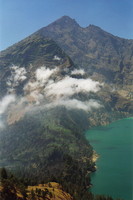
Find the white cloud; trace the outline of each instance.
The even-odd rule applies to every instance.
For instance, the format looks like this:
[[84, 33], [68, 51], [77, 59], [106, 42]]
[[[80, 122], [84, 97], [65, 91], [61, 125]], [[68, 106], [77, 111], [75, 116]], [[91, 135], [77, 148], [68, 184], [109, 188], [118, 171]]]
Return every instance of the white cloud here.
[[51, 84], [47, 84], [45, 87], [44, 92], [46, 96], [52, 102], [47, 104], [46, 103], [45, 107], [48, 108], [59, 106], [64, 106], [68, 109], [81, 109], [86, 111], [90, 111], [94, 108], [97, 109], [101, 107], [101, 103], [100, 105], [96, 100], [92, 99], [84, 101], [82, 101], [75, 99], [71, 99], [72, 96], [77, 93], [77, 94], [81, 92], [84, 93], [94, 92], [95, 93], [100, 90], [101, 83], [94, 81], [90, 79], [78, 79], [67, 76], [66, 77], [56, 82], [52, 82]]
[[45, 66], [37, 69], [35, 74], [36, 76], [36, 80], [42, 85], [44, 85], [49, 79], [51, 75], [57, 71], [59, 70], [56, 68], [52, 69], [46, 68]]
[[[95, 93], [100, 90], [100, 86], [103, 85], [98, 82], [88, 78], [87, 79], [83, 78], [77, 79], [78, 78], [73, 78], [69, 76], [65, 76], [64, 78], [58, 77], [58, 79], [56, 82], [52, 79], [52, 75], [59, 71], [57, 67], [53, 68], [55, 69], [49, 69], [44, 66], [36, 70], [34, 79], [27, 84], [24, 88], [25, 94], [27, 94], [29, 99], [31, 99], [32, 102], [37, 105], [42, 105], [42, 104], [47, 108], [59, 106], [59, 105], [64, 106], [69, 109], [77, 108], [78, 109], [82, 109], [88, 111], [92, 109], [93, 108], [98, 108], [102, 106], [95, 100], [89, 100], [87, 98], [85, 102], [72, 98], [74, 94], [82, 93], [86, 93], [93, 92]], [[77, 73], [84, 74], [84, 70], [77, 70], [73, 73]], [[51, 103], [46, 103], [46, 102], [50, 102]]]
[[91, 99], [88, 101], [80, 101], [76, 99], [64, 99], [66, 100], [60, 99], [59, 101], [55, 101], [51, 103], [45, 105], [45, 108], [52, 108], [58, 106], [64, 106], [68, 109], [81, 109], [85, 111], [91, 111], [94, 107], [94, 109], [98, 109], [98, 108], [102, 107], [101, 104], [100, 104], [95, 100]]
[[61, 60], [61, 58], [56, 55], [55, 55], [53, 60]]
[[21, 67], [13, 65], [10, 69], [11, 69], [11, 76], [9, 77], [8, 78], [6, 83], [9, 88], [9, 90], [14, 89], [14, 87], [18, 86], [18, 85], [24, 81], [26, 78], [27, 80], [26, 73], [27, 73], [25, 68], [23, 67]]
[[85, 74], [85, 71], [82, 69], [76, 69], [72, 71], [71, 74], [74, 75], [80, 75], [78, 74], [83, 75]]
[[45, 91], [47, 96], [52, 97], [58, 98], [58, 99], [63, 97], [66, 98], [71, 96], [77, 93], [81, 92], [88, 93], [92, 91], [92, 92], [96, 92], [100, 89], [99, 85], [100, 86], [99, 82], [94, 81], [90, 79], [78, 79], [67, 76], [63, 79], [57, 82], [55, 82], [46, 86]]
[[15, 96], [13, 95], [8, 95], [4, 97], [0, 102], [0, 115], [1, 115], [5, 112], [9, 105], [13, 102], [15, 102]]
[[[101, 107], [100, 103], [93, 99], [88, 99], [81, 101], [74, 96], [74, 94], [83, 93], [88, 94], [91, 92], [97, 93], [100, 89], [100, 86], [103, 85], [98, 82], [88, 78], [87, 79], [83, 78], [73, 78], [69, 76], [62, 77], [58, 74], [59, 70], [56, 66], [52, 69], [42, 66], [35, 71], [32, 75], [28, 83], [24, 87], [24, 96], [16, 99], [15, 95], [6, 95], [0, 102], [0, 127], [4, 126], [3, 125], [2, 117], [11, 103], [15, 102], [14, 106], [12, 106], [10, 110], [14, 119], [16, 119], [14, 115], [21, 116], [28, 112], [33, 108], [37, 109], [44, 108], [50, 109], [48, 108], [59, 106], [64, 106], [68, 109], [81, 109], [85, 111], [90, 111], [93, 109], [97, 109]], [[17, 86], [26, 79], [26, 72], [25, 68], [23, 68], [16, 66], [11, 66], [11, 76], [8, 78], [7, 83], [10, 91], [14, 92], [14, 87]], [[79, 70], [75, 70], [70, 74], [76, 74], [80, 73], [82, 75], [85, 73], [83, 69]], [[56, 81], [55, 81], [53, 77], [56, 77]], [[16, 110], [16, 112], [13, 111]]]
[[4, 126], [2, 119], [2, 115], [4, 114], [8, 107], [11, 103], [15, 102], [16, 99], [14, 95], [7, 95], [4, 97], [3, 98], [0, 102], [0, 128], [3, 128]]
[[11, 66], [12, 72], [12, 77], [14, 81], [15, 82], [19, 82], [20, 80], [20, 82], [24, 81], [27, 77], [25, 76], [26, 74], [27, 73], [25, 68], [23, 67], [13, 66], [12, 68]]
[[39, 95], [40, 92], [46, 85], [54, 83], [53, 82], [52, 78], [51, 80], [50, 77], [52, 74], [57, 72], [58, 70], [57, 68], [51, 69], [47, 68], [44, 66], [43, 66], [39, 68], [35, 71], [35, 75], [34, 80], [30, 81], [25, 85], [24, 90], [26, 94], [30, 94], [31, 96], [35, 96]]

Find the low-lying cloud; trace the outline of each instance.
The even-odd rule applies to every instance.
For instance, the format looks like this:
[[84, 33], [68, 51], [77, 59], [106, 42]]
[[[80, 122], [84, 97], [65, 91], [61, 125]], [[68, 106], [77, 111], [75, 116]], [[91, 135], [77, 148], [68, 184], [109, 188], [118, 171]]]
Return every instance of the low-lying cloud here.
[[[83, 69], [77, 70], [73, 70], [70, 76], [63, 76], [65, 77], [60, 76], [60, 70], [56, 67], [51, 69], [44, 66], [39, 68], [33, 72], [31, 77], [27, 79], [26, 71], [24, 68], [20, 68], [14, 65], [11, 70], [11, 75], [8, 80], [11, 85], [13, 93], [15, 92], [15, 87], [22, 83], [25, 79], [29, 80], [25, 85], [23, 89], [24, 91], [24, 96], [20, 97], [15, 97], [15, 95], [6, 95], [0, 102], [0, 128], [3, 125], [2, 118], [3, 115], [6, 111], [8, 107], [11, 103], [15, 102], [14, 105], [8, 114], [11, 116], [9, 121], [11, 122], [17, 120], [27, 112], [34, 108], [37, 109], [44, 108], [48, 109], [59, 106], [63, 106], [69, 109], [81, 109], [89, 113], [93, 109], [98, 109], [102, 106], [99, 101], [95, 99], [89, 98], [89, 92], [97, 93], [101, 88], [102, 84], [89, 78], [79, 78], [71, 77], [72, 74], [79, 74], [83, 75], [85, 73]], [[84, 96], [84, 100], [79, 98], [81, 94], [88, 94]], [[16, 109], [17, 114], [12, 110]], [[14, 115], [20, 116], [17, 119]]]
[[83, 75], [85, 74], [85, 71], [82, 69], [76, 69], [72, 71], [71, 74], [74, 75], [80, 75], [78, 74]]
[[51, 69], [47, 68], [44, 66], [42, 67], [37, 69], [35, 73], [36, 77], [36, 79], [41, 85], [41, 86], [45, 84], [49, 79], [52, 74], [58, 71], [58, 69], [57, 68]]
[[[77, 94], [81, 93], [88, 94], [91, 92], [95, 93], [99, 91], [101, 86], [101, 84], [100, 83], [89, 78], [74, 78], [68, 75], [62, 78], [63, 77], [58, 77], [58, 73], [59, 69], [55, 67], [54, 69], [49, 69], [44, 66], [40, 68], [38, 68], [35, 72], [35, 76], [33, 80], [28, 82], [24, 89], [27, 94], [35, 101], [37, 106], [38, 105], [42, 103], [44, 104], [44, 107], [49, 108], [59, 106], [64, 106], [69, 109], [82, 109], [88, 111], [89, 111], [93, 108], [97, 109], [101, 107], [100, 103], [93, 99], [88, 99], [85, 101], [79, 101], [81, 100], [75, 98], [74, 95]], [[70, 73], [73, 74], [79, 74], [83, 75], [85, 73], [84, 70], [80, 69], [81, 70], [74, 70]], [[57, 78], [56, 81], [52, 79], [52, 75]]]
[[45, 91], [46, 95], [50, 97], [54, 97], [53, 96], [58, 99], [61, 98], [67, 98], [72, 96], [72, 95], [80, 93], [80, 92], [85, 93], [93, 92], [97, 92], [100, 88], [99, 86], [100, 86], [99, 82], [94, 81], [90, 79], [78, 79], [67, 76], [65, 78], [57, 82], [54, 82], [46, 86]]
[[25, 94], [29, 96], [30, 95], [35, 102], [36, 100], [36, 104], [39, 104], [39, 100], [42, 100], [44, 95], [44, 92], [41, 91], [48, 85], [54, 82], [53, 81], [51, 78], [50, 78], [52, 74], [56, 73], [57, 71], [58, 73], [58, 68], [54, 67], [56, 68], [51, 69], [47, 68], [44, 66], [43, 66], [39, 68], [35, 71], [34, 75], [34, 79], [29, 81], [25, 86], [24, 89]]
[[26, 69], [23, 67], [21, 67], [13, 65], [13, 66], [10, 67], [11, 73], [11, 74], [8, 78], [6, 83], [8, 87], [9, 92], [10, 91], [14, 90], [14, 86], [15, 87], [17, 86], [25, 80], [27, 79], [26, 73], [27, 75]]
[[16, 99], [14, 95], [6, 95], [0, 102], [0, 128], [4, 127], [3, 126], [2, 116], [6, 111], [8, 107], [11, 103], [15, 102]]
[[2, 115], [6, 110], [11, 103], [15, 102], [15, 96], [13, 95], [8, 95], [4, 97], [0, 102], [0, 115]]
[[53, 60], [57, 60], [58, 61], [62, 59], [59, 57], [59, 56], [55, 55]]
[[101, 106], [96, 100], [92, 99], [91, 99], [88, 101], [80, 101], [76, 99], [64, 99], [66, 100], [60, 99], [59, 101], [55, 101], [51, 103], [45, 105], [45, 108], [52, 108], [58, 106], [63, 106], [67, 108], [68, 109], [81, 109], [85, 111], [91, 111], [93, 109], [97, 109], [101, 107]]

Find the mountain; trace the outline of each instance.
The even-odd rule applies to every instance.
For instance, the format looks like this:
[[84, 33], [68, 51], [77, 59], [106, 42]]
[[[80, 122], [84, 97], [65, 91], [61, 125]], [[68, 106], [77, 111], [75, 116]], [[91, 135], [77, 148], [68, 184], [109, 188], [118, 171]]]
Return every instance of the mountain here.
[[[36, 36], [37, 35], [33, 36], [30, 36], [22, 41], [10, 47], [4, 51], [1, 52], [0, 57], [0, 79], [2, 80], [0, 83], [0, 88], [1, 92], [0, 95], [2, 96], [7, 93], [7, 91], [8, 85], [7, 80], [9, 76], [13, 76], [12, 72], [13, 70], [15, 74], [15, 69], [12, 68], [12, 66], [16, 66], [20, 67], [21, 71], [25, 69], [27, 72], [27, 77], [23, 80], [17, 80], [19, 83], [15, 86], [15, 90], [17, 90], [17, 92], [21, 93], [22, 91], [23, 84], [24, 84], [31, 78], [33, 73], [34, 73], [38, 66], [46, 66], [51, 68], [51, 69], [55, 67], [55, 66], [59, 67], [62, 71], [67, 68], [72, 67], [73, 63], [72, 62], [68, 57], [57, 45], [54, 41], [46, 37]], [[59, 60], [58, 55], [60, 55], [60, 59]], [[24, 72], [17, 72], [19, 73], [26, 73]]]
[[[133, 99], [133, 86], [132, 88], [133, 80], [133, 40], [129, 40], [117, 37], [111, 34], [106, 32], [97, 26], [91, 25], [85, 28], [80, 27], [78, 23], [73, 19], [67, 16], [63, 16], [63, 17], [54, 22], [46, 27], [43, 28], [36, 32], [35, 34], [52, 38], [69, 56], [72, 60], [75, 63], [81, 68], [85, 70], [86, 75], [95, 80], [105, 84], [104, 91], [100, 92], [99, 97], [103, 104], [107, 104], [106, 109], [110, 107], [110, 116], [112, 106], [114, 110], [120, 112], [126, 113], [133, 113], [132, 105]], [[104, 117], [104, 121], [111, 121], [105, 117]], [[114, 116], [118, 115], [116, 113], [110, 118], [115, 118]], [[102, 119], [98, 119], [96, 121], [100, 120]]]
[[[29, 77], [33, 77], [29, 71], [35, 73], [35, 68], [43, 65], [49, 68], [51, 66], [61, 65], [62, 60], [57, 56], [59, 51], [63, 53], [62, 49], [69, 55], [64, 62], [64, 70], [59, 74], [67, 75], [67, 74], [74, 78], [80, 77], [80, 78], [84, 77], [93, 79], [94, 81], [98, 81], [105, 86], [98, 92], [92, 95], [92, 99], [97, 99], [104, 107], [99, 114], [98, 112], [91, 113], [92, 117], [91, 118], [89, 112], [89, 122], [90, 126], [99, 125], [103, 125], [119, 118], [132, 115], [133, 109], [133, 93], [132, 84], [133, 62], [132, 50], [133, 46], [133, 40], [128, 40], [116, 37], [102, 30], [101, 28], [91, 25], [86, 28], [80, 27], [75, 20], [67, 16], [64, 16], [46, 27], [41, 29], [24, 40], [2, 52], [0, 56], [1, 62], [0, 68], [1, 70], [0, 77], [2, 81], [0, 86], [1, 90], [1, 97], [7, 92], [7, 83], [5, 80], [7, 76], [11, 73], [9, 67], [12, 64], [27, 68], [28, 69], [26, 73]], [[15, 86], [18, 93], [23, 93], [23, 87], [29, 79], [27, 78], [19, 86]], [[83, 70], [72, 75], [71, 73], [73, 69]], [[68, 69], [70, 64], [70, 70], [66, 71], [65, 66], [67, 63], [68, 59]], [[47, 46], [46, 41], [46, 37], [51, 44]], [[88, 98], [82, 95], [82, 100], [88, 100]], [[81, 95], [77, 94], [77, 98], [81, 100]], [[50, 47], [52, 50], [52, 55], [49, 54]], [[54, 53], [56, 49], [58, 52]], [[101, 117], [101, 112], [102, 114], [102, 120]]]
[[[80, 77], [74, 78], [72, 74], [76, 67], [72, 61], [52, 39], [36, 35], [32, 35], [16, 44], [1, 52], [0, 59], [0, 79], [1, 77], [0, 87], [0, 166], [4, 167], [13, 172], [27, 184], [36, 184], [44, 182], [55, 181], [60, 183], [66, 188], [73, 188], [73, 192], [79, 190], [79, 193], [84, 191], [85, 189], [90, 183], [88, 171], [95, 171], [95, 164], [92, 160], [93, 154], [93, 150], [89, 143], [84, 138], [83, 133], [88, 127], [88, 116], [85, 110], [90, 107], [95, 108], [91, 101], [86, 102], [85, 100], [79, 101], [76, 96], [82, 91], [81, 85], [88, 82], [94, 84], [93, 88], [88, 88], [85, 90], [90, 91], [94, 89], [97, 91], [98, 84], [87, 78], [87, 79]], [[86, 105], [87, 106], [83, 107], [85, 101]]]
[[85, 28], [80, 27], [75, 20], [67, 16], [64, 16], [58, 20], [48, 26], [41, 29], [35, 33], [43, 36], [47, 36], [51, 38], [59, 44], [59, 45], [70, 57], [74, 62], [91, 74], [98, 73], [97, 79], [111, 83], [115, 83], [121, 87], [127, 85], [132, 85], [133, 63], [133, 40], [129, 40], [120, 38], [112, 35], [112, 34], [106, 32], [97, 26], [91, 25]]
[[[132, 116], [133, 111], [132, 90], [132, 55], [133, 41], [119, 38], [112, 35], [95, 26], [91, 25], [87, 28], [83, 28], [78, 25], [76, 21], [66, 16], [58, 20], [5, 50], [0, 53], [0, 153], [0, 166], [5, 167], [20, 177], [26, 185], [37, 185], [41, 183], [58, 182], [66, 189], [64, 191], [68, 192], [78, 200], [84, 195], [89, 195], [86, 188], [90, 187], [90, 173], [96, 170], [94, 160], [93, 162], [94, 153], [93, 148], [84, 137], [84, 131], [91, 127], [104, 125], [120, 118]], [[90, 199], [93, 199], [91, 195]]]

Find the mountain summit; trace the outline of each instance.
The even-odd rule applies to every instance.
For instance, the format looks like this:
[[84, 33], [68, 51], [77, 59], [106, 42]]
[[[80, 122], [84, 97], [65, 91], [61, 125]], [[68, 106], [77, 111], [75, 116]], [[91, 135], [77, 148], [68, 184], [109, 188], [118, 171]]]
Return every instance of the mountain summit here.
[[69, 27], [74, 28], [75, 27], [79, 27], [79, 25], [76, 21], [76, 20], [71, 18], [68, 16], [64, 16], [58, 19], [54, 22], [47, 26], [47, 27], [56, 26], [61, 26], [62, 28], [62, 29], [66, 27], [69, 28], [67, 27], [71, 28]]
[[71, 19], [70, 17], [64, 16], [58, 20], [48, 26], [41, 29], [35, 33], [40, 35], [49, 37], [56, 41], [59, 46], [66, 52], [75, 63], [85, 69], [92, 74], [95, 72], [99, 74], [98, 78], [102, 79], [100, 80], [112, 83], [116, 83], [120, 86], [124, 84], [131, 84], [132, 80], [133, 66], [133, 57], [132, 52], [133, 44], [133, 40], [122, 39], [111, 34], [106, 32], [97, 26], [91, 25], [85, 28], [80, 27], [75, 20]]

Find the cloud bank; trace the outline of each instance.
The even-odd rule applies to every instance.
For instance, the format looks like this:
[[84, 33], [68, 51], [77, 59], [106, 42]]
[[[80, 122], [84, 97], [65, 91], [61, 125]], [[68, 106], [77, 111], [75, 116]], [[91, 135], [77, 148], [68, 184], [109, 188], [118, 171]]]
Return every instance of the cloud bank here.
[[[93, 109], [98, 109], [102, 106], [98, 100], [89, 98], [89, 92], [97, 93], [101, 88], [102, 84], [89, 78], [82, 78], [84, 77], [78, 78], [72, 77], [71, 75], [76, 74], [84, 75], [85, 71], [81, 69], [76, 69], [69, 73], [70, 75], [62, 76], [59, 68], [55, 67], [50, 69], [45, 66], [42, 66], [34, 71], [31, 76], [27, 75], [26, 69], [21, 67], [15, 66], [11, 66], [11, 75], [9, 76], [7, 81], [8, 91], [15, 93], [16, 87], [17, 86], [27, 79], [27, 81], [23, 89], [24, 93], [24, 96], [15, 97], [14, 95], [6, 95], [0, 102], [0, 126], [2, 126], [2, 117], [11, 103], [15, 102], [10, 110], [9, 115], [10, 121], [13, 121], [18, 115], [17, 119], [25, 114], [25, 112], [28, 112], [34, 108], [37, 109], [48, 109], [53, 108], [59, 106], [63, 106], [69, 109], [81, 109], [89, 113]], [[82, 97], [82, 94], [87, 94], [85, 99], [84, 95], [84, 100], [80, 98], [80, 94]]]
[[91, 111], [93, 108], [96, 109], [100, 108], [101, 106], [96, 100], [92, 99], [91, 99], [88, 101], [80, 101], [76, 99], [67, 99], [63, 100], [62, 98], [62, 100], [60, 99], [59, 101], [55, 101], [51, 103], [45, 105], [45, 108], [51, 108], [59, 106], [63, 106], [70, 110], [73, 109], [80, 109], [86, 111]]
[[40, 83], [37, 84], [42, 84], [40, 86], [45, 84], [49, 79], [52, 74], [58, 71], [58, 69], [57, 68], [51, 69], [47, 68], [44, 66], [45, 67], [38, 68], [35, 73], [36, 80]]
[[[63, 77], [58, 76], [58, 73], [59, 69], [55, 67], [54, 69], [50, 69], [45, 67], [41, 67], [36, 70], [35, 73], [34, 81], [29, 81], [27, 85], [26, 85], [24, 89], [25, 91], [36, 104], [37, 105], [41, 105], [39, 104], [43, 103], [43, 107], [48, 108], [50, 108], [58, 106], [64, 106], [68, 109], [81, 109], [86, 111], [90, 111], [94, 108], [97, 109], [101, 107], [100, 103], [93, 99], [88, 99], [85, 101], [79, 101], [81, 100], [75, 98], [74, 95], [77, 94], [81, 93], [88, 94], [91, 92], [95, 93], [99, 91], [101, 86], [102, 85], [98, 82], [88, 78], [79, 78], [81, 79], [74, 78], [68, 75], [62, 78]], [[81, 74], [83, 75], [85, 73], [84, 70], [75, 70], [70, 74]]]
[[78, 74], [83, 75], [85, 74], [85, 71], [82, 69], [76, 69], [72, 71], [71, 74], [72, 75], [80, 75]]
[[97, 92], [100, 88], [99, 86], [100, 86], [99, 82], [94, 81], [90, 79], [78, 79], [67, 76], [65, 78], [57, 82], [53, 82], [53, 83], [47, 85], [45, 89], [45, 92], [48, 97], [53, 97], [53, 95], [56, 99], [65, 98], [71, 97], [72, 95], [80, 93], [80, 92], [85, 93], [93, 92]]

